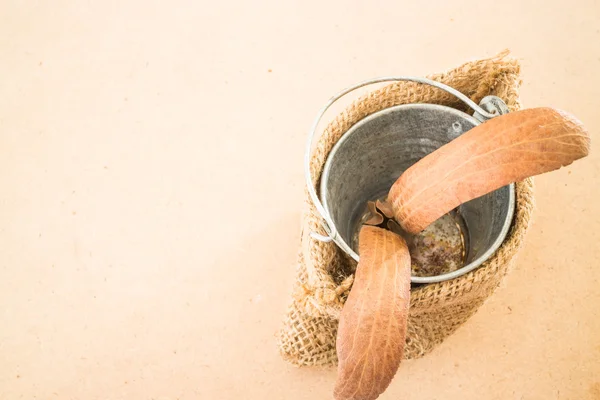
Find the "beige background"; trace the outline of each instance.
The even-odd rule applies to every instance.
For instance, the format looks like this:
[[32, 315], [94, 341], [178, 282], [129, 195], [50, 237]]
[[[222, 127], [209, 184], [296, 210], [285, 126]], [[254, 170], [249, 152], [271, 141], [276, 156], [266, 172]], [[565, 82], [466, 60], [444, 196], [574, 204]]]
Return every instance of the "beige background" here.
[[[302, 159], [306, 133], [319, 107], [335, 92], [362, 79], [391, 74], [425, 75], [509, 48], [523, 63], [522, 99], [525, 106], [555, 106], [571, 111], [586, 123], [593, 136], [600, 130], [600, 5], [597, 1], [409, 2], [276, 1], [264, 2], [103, 1], [1, 2], [0, 20], [0, 399], [329, 399], [336, 371], [290, 367], [278, 357], [274, 337], [288, 302], [293, 279], [303, 188]], [[537, 179], [537, 208], [534, 224], [516, 267], [503, 286], [464, 327], [426, 358], [404, 363], [384, 399], [600, 399], [600, 284], [599, 215], [600, 139], [594, 137], [593, 156], [559, 172]]]

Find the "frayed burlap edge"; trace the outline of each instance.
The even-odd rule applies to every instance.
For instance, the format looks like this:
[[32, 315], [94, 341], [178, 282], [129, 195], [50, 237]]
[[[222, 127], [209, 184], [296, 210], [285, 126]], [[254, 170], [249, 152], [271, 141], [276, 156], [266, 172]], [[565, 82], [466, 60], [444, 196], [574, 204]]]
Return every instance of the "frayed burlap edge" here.
[[[322, 243], [311, 238], [308, 233], [312, 231], [322, 232], [319, 215], [306, 194], [300, 251], [298, 256], [297, 279], [294, 289], [294, 296], [278, 336], [278, 345], [282, 357], [293, 364], [305, 366], [331, 366], [337, 362], [335, 343], [339, 314], [352, 284], [352, 262], [332, 243]], [[471, 316], [496, 289], [507, 272], [522, 243], [530, 222], [533, 206], [533, 181], [529, 179], [516, 185], [516, 211], [512, 226], [504, 243], [496, 253], [478, 269], [453, 280], [412, 288], [405, 357], [409, 359], [423, 356], [450, 335]], [[338, 139], [353, 125], [367, 115], [395, 105], [411, 103], [437, 103], [465, 110], [465, 105], [449, 94], [436, 88], [411, 82], [397, 82], [371, 92], [354, 102], [334, 119], [321, 134], [311, 159], [311, 173], [317, 183], [329, 152]], [[485, 96], [492, 94], [501, 97], [512, 111], [520, 109], [518, 94], [520, 65], [506, 51], [492, 58], [469, 62], [453, 70], [428, 77], [451, 86], [465, 94], [477, 103]]]

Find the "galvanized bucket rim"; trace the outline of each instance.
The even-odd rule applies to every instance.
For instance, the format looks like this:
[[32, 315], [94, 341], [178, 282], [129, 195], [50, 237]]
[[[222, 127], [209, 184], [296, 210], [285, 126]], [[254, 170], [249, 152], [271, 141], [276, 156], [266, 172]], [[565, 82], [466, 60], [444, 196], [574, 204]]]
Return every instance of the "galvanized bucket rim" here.
[[[304, 159], [305, 178], [309, 195], [318, 213], [323, 219], [321, 223], [326, 235], [315, 232], [310, 232], [310, 236], [316, 240], [324, 242], [334, 241], [339, 247], [358, 262], [359, 256], [347, 246], [344, 248], [339, 245], [338, 234], [333, 221], [328, 211], [323, 205], [317, 193], [313, 180], [310, 167], [313, 141], [320, 122], [329, 108], [344, 96], [360, 88], [374, 84], [404, 81], [414, 82], [436, 87], [453, 95], [475, 111], [476, 120], [483, 122], [498, 115], [497, 109], [489, 112], [481, 107], [461, 92], [443, 83], [426, 78], [407, 76], [394, 76], [371, 79], [347, 88], [330, 98], [317, 115], [308, 136]], [[444, 281], [467, 273], [466, 266], [458, 270], [448, 274], [431, 277], [411, 277], [411, 283], [431, 283]], [[510, 185], [510, 207], [511, 221], [514, 211], [514, 201], [515, 195], [514, 185]], [[510, 227], [509, 223], [507, 227], [502, 227], [507, 231], [501, 236], [500, 246], [503, 241]], [[365, 121], [368, 116], [359, 121], [356, 125]], [[483, 261], [477, 265], [473, 266], [471, 270], [480, 266]], [[447, 107], [458, 112], [463, 112]], [[389, 108], [377, 112], [383, 112]], [[468, 117], [474, 118], [465, 113]], [[468, 264], [469, 268], [473, 263]], [[438, 104], [437, 106], [446, 107]], [[453, 275], [460, 271], [456, 276]]]
[[[351, 137], [354, 132], [360, 128], [362, 124], [365, 124], [384, 115], [405, 109], [421, 109], [438, 110], [451, 113], [469, 121], [478, 126], [481, 122], [472, 116], [454, 108], [439, 104], [423, 103], [410, 103], [389, 107], [374, 113], [360, 120], [344, 133], [332, 148], [326, 161], [323, 170], [319, 192], [325, 211], [330, 215], [325, 187], [330, 169], [333, 159], [331, 156]], [[477, 268], [493, 255], [503, 243], [510, 228], [514, 214], [515, 202], [515, 185], [510, 183], [508, 191], [509, 194], [507, 215], [500, 232], [495, 240], [486, 252], [468, 264], [454, 271], [444, 274], [424, 277], [414, 276], [411, 277], [411, 282], [416, 283], [430, 283], [439, 282], [456, 278], [469, 272]], [[332, 239], [340, 248], [354, 259], [359, 261], [359, 256], [346, 242], [341, 235], [338, 234]], [[335, 222], [332, 221], [332, 225], [336, 232]]]

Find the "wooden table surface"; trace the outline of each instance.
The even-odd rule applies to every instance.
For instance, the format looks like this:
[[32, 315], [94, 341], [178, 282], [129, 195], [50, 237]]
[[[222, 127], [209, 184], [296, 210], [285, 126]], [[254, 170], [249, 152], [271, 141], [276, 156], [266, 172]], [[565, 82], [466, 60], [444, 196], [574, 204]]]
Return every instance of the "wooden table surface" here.
[[404, 363], [383, 399], [541, 399], [600, 400], [600, 139], [596, 136], [600, 128], [600, 4], [597, 0], [561, 1], [448, 2], [270, 1], [82, 1], [27, 2], [3, 1], [0, 27], [0, 399], [162, 399], [330, 399], [336, 370], [293, 368], [279, 359], [274, 339], [289, 300], [293, 279], [303, 192], [302, 158], [307, 131], [318, 109], [335, 92], [361, 80], [390, 74], [422, 75], [445, 70], [472, 59], [491, 56], [508, 47], [523, 64], [522, 102], [526, 107], [555, 106], [576, 114], [588, 127], [593, 137], [592, 156], [569, 167], [536, 180], [537, 207], [534, 223], [515, 268], [497, 292], [470, 321], [427, 357]]

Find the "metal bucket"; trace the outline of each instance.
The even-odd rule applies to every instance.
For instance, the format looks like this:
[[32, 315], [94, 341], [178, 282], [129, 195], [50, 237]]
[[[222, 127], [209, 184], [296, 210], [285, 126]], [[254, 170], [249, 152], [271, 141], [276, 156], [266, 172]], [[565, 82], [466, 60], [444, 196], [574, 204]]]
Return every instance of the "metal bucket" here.
[[[358, 262], [359, 256], [353, 239], [360, 226], [365, 203], [386, 195], [392, 185], [402, 172], [422, 158], [485, 120], [508, 111], [503, 102], [498, 97], [488, 96], [478, 106], [465, 96], [451, 88], [437, 82], [421, 78], [385, 78], [366, 82], [344, 91], [332, 99], [322, 111], [314, 125], [307, 152], [307, 182], [314, 202], [324, 220], [323, 226], [328, 235], [311, 234], [318, 240], [333, 241], [345, 252]], [[447, 106], [431, 104], [413, 104], [394, 106], [368, 116], [349, 129], [336, 144], [328, 156], [321, 178], [320, 199], [316, 194], [308, 166], [312, 137], [323, 114], [332, 103], [350, 91], [368, 84], [391, 80], [410, 80], [438, 87], [455, 95], [476, 111], [474, 117]], [[466, 260], [463, 267], [451, 272], [434, 276], [413, 276], [411, 280], [415, 283], [439, 282], [460, 276], [478, 267], [500, 247], [510, 227], [514, 211], [515, 197], [514, 185], [509, 185], [463, 204], [457, 210], [462, 217], [466, 230]]]

